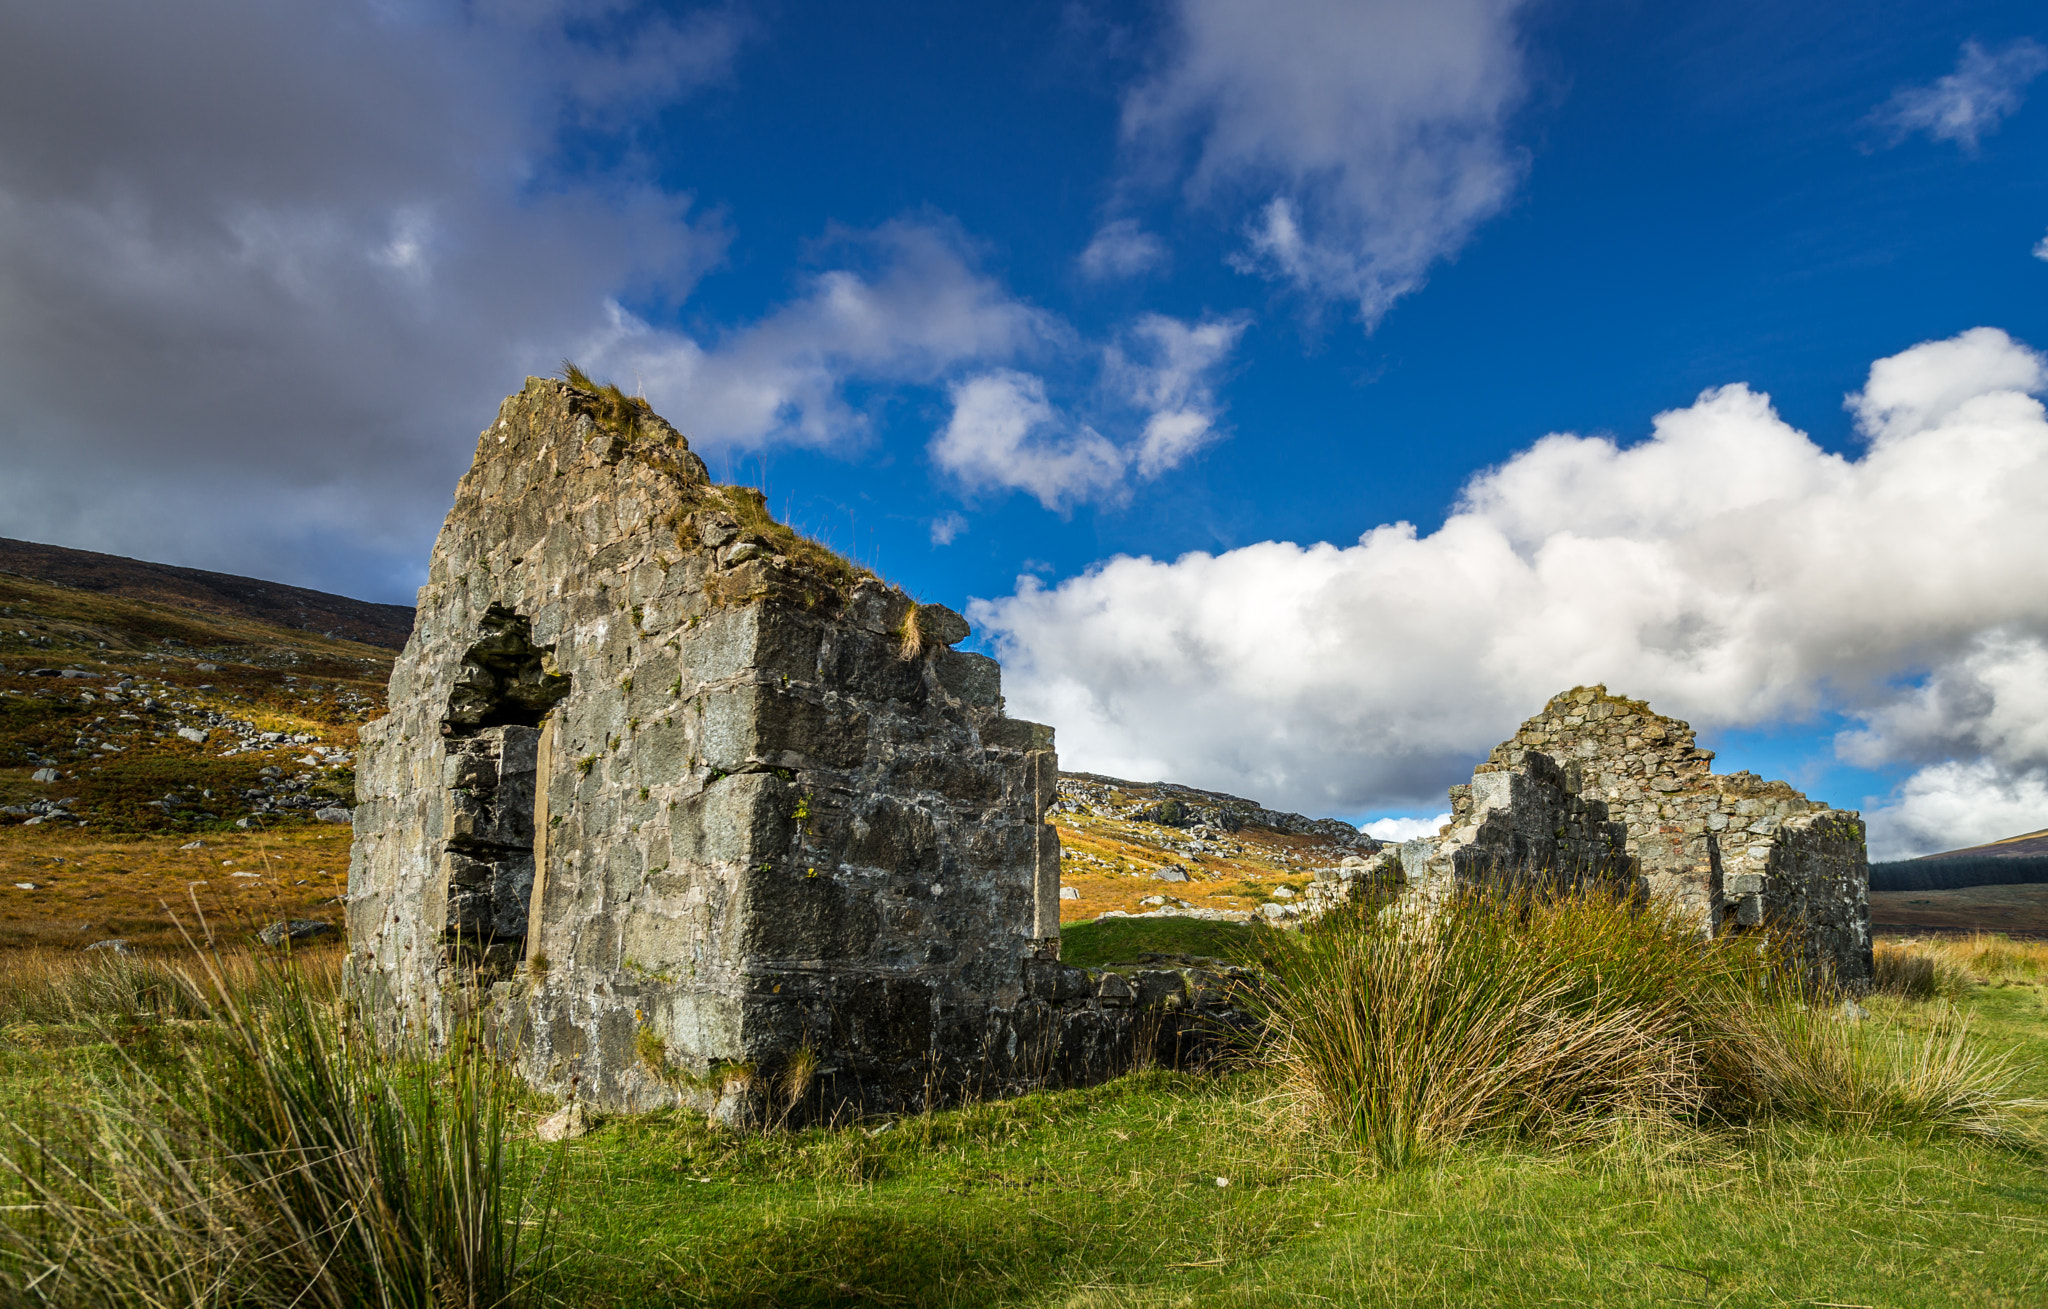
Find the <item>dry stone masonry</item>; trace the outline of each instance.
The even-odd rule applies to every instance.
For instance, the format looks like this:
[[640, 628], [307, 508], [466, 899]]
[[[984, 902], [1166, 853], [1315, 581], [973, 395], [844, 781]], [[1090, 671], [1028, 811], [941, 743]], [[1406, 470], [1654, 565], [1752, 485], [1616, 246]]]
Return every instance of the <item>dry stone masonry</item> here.
[[1461, 883], [1489, 885], [1538, 877], [1588, 879], [1636, 889], [1695, 914], [1707, 934], [1768, 929], [1797, 944], [1809, 960], [1852, 987], [1867, 982], [1871, 971], [1867, 857], [1861, 817], [1812, 801], [1788, 785], [1743, 772], [1718, 776], [1689, 726], [1595, 685], [1562, 693], [1490, 754], [1468, 785], [1451, 788], [1452, 819], [1438, 838], [1405, 843], [1401, 855], [1407, 882], [1419, 895], [1436, 896]]
[[437, 1042], [477, 1002], [535, 1085], [608, 1109], [691, 1103], [723, 1113], [829, 1114], [896, 1107], [945, 1091], [1107, 1076], [1135, 1058], [1179, 1058], [1194, 1048], [1198, 1015], [1222, 1003], [1213, 979], [1103, 977], [1058, 964], [1058, 838], [1046, 820], [1058, 773], [1051, 728], [1006, 717], [995, 661], [953, 649], [969, 629], [950, 609], [923, 605], [772, 520], [755, 490], [713, 485], [685, 440], [640, 401], [555, 380], [529, 379], [486, 430], [435, 547], [413, 634], [392, 674], [389, 714], [363, 728], [348, 905], [351, 984], [387, 1040], [412, 1033]]

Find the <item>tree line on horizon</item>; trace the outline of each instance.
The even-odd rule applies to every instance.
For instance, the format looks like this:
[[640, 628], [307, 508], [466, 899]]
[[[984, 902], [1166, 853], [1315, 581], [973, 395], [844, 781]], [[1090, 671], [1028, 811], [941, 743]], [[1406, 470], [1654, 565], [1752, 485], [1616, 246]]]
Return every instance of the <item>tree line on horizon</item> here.
[[1874, 892], [1943, 890], [1977, 886], [2048, 883], [2048, 856], [1968, 856], [1883, 862], [1870, 864], [1870, 890]]

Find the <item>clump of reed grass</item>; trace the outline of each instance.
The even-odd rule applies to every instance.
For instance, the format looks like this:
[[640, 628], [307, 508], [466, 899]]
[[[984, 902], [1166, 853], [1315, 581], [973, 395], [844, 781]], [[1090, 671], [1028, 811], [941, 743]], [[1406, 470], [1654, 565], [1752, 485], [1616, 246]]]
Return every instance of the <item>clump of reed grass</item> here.
[[1270, 980], [1255, 1000], [1268, 1050], [1292, 1096], [1317, 1120], [1384, 1168], [1401, 1168], [1458, 1141], [1483, 1135], [1565, 1143], [1647, 1125], [1696, 1126], [1774, 1115], [1873, 1128], [1923, 1127], [2005, 1139], [2012, 1134], [2009, 1068], [1975, 1053], [1958, 1019], [1925, 1036], [1854, 1022], [1800, 963], [1747, 936], [1704, 940], [1695, 923], [1676, 911], [1591, 889], [1552, 896], [1463, 894], [1425, 914], [1367, 904], [1327, 915], [1274, 957]]
[[87, 952], [34, 949], [0, 952], [0, 1030], [22, 1025], [76, 1025], [102, 1021], [130, 1024], [156, 1019], [203, 1018], [212, 1014], [202, 989], [182, 970], [154, 957], [103, 950]]
[[20, 1202], [0, 1214], [0, 1299], [8, 1303], [193, 1309], [270, 1304], [480, 1309], [525, 1301], [546, 1269], [552, 1235], [552, 1197], [528, 1160], [507, 1146], [516, 1086], [473, 1031], [459, 1036], [444, 1059], [381, 1060], [343, 1019], [337, 1004], [293, 968], [274, 964], [256, 986], [238, 985], [209, 958], [200, 970], [214, 1022], [169, 1065], [130, 1063], [115, 1080], [33, 1133], [19, 1122], [0, 1144], [0, 1185], [10, 1184]]

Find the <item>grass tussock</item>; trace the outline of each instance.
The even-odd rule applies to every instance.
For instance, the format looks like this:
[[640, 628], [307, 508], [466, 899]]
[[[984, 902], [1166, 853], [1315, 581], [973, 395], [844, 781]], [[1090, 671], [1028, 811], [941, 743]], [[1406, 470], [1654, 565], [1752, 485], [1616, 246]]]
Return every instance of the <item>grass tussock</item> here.
[[[861, 582], [877, 577], [872, 571], [850, 561], [836, 550], [776, 520], [767, 507], [765, 494], [757, 488], [737, 485], [711, 485], [701, 492], [701, 508], [729, 513], [739, 527], [738, 540], [754, 542], [787, 559], [799, 599], [811, 607], [829, 600], [844, 601]], [[727, 603], [741, 602], [749, 596], [725, 597]], [[686, 534], [679, 534], [679, 545], [689, 546]]]
[[517, 1087], [473, 1034], [458, 1040], [444, 1059], [395, 1062], [381, 1059], [351, 1030], [321, 979], [278, 965], [238, 979], [209, 959], [181, 981], [211, 1013], [212, 1023], [163, 1060], [128, 1060], [109, 1083], [37, 1123], [17, 1122], [0, 1143], [0, 1184], [15, 1192], [0, 1216], [0, 1301], [30, 1305], [207, 1307], [269, 1304], [481, 1309], [530, 1299], [550, 1259], [551, 1210], [545, 1185], [507, 1139]]
[[1854, 1128], [1947, 1130], [2001, 1139], [2012, 1137], [2011, 1069], [1974, 1051], [1958, 1018], [1925, 1033], [1878, 1029], [1820, 990], [1802, 991], [1790, 979], [1801, 975], [1748, 936], [1703, 940], [1690, 919], [1661, 908], [1592, 893], [1551, 900], [1462, 897], [1426, 918], [1366, 906], [1326, 917], [1275, 958], [1272, 982], [1259, 1001], [1265, 1037], [1294, 1100], [1381, 1167], [1402, 1168], [1457, 1141], [1481, 1136], [1551, 1142], [1583, 1141], [1623, 1127], [1692, 1126], [1782, 1115]]
[[576, 364], [566, 359], [561, 363], [561, 376], [573, 387], [595, 397], [593, 418], [601, 428], [630, 439], [637, 434], [642, 421], [653, 414], [650, 404], [643, 398], [627, 394], [616, 383], [595, 381]]

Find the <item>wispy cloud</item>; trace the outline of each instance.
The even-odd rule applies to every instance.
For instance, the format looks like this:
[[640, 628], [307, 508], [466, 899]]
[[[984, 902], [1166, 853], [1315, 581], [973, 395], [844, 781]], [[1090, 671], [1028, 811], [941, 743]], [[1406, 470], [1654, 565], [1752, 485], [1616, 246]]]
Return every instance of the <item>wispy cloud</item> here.
[[1122, 127], [1139, 172], [1182, 178], [1189, 199], [1234, 213], [1250, 206], [1238, 268], [1286, 283], [1315, 301], [1350, 301], [1368, 328], [1422, 282], [1432, 264], [1462, 248], [1478, 225], [1505, 205], [1523, 172], [1522, 158], [1505, 140], [1507, 117], [1522, 100], [1526, 80], [1514, 22], [1521, 0], [1450, 0], [1424, 5], [1401, 0], [1293, 0], [1248, 6], [1230, 0], [1177, 0], [1172, 40], [1157, 73], [1128, 93]]
[[[1017, 490], [1034, 496], [1048, 509], [1063, 510], [1080, 501], [1118, 502], [1127, 498], [1134, 482], [1156, 478], [1178, 466], [1218, 436], [1221, 406], [1214, 392], [1215, 380], [1250, 322], [1241, 315], [1188, 322], [1147, 313], [1102, 351], [1098, 389], [1105, 401], [1091, 418], [1052, 404], [1044, 378], [1010, 369], [990, 371], [967, 379], [951, 388], [952, 416], [929, 446], [933, 462], [971, 492]], [[1114, 440], [1097, 427], [1131, 433]]]
[[859, 384], [940, 386], [964, 367], [1009, 361], [1058, 344], [1072, 334], [1061, 320], [1012, 295], [978, 267], [971, 244], [957, 228], [945, 222], [898, 220], [870, 232], [835, 232], [825, 246], [846, 257], [843, 265], [812, 275], [801, 294], [759, 320], [707, 341], [647, 324], [616, 310], [611, 328], [590, 338], [585, 352], [602, 368], [645, 386], [651, 401], [685, 425], [693, 442], [708, 451], [782, 444], [849, 450], [868, 440], [873, 415], [847, 400], [847, 388]]
[[1969, 153], [1975, 153], [1983, 136], [1995, 131], [2001, 122], [2020, 108], [2026, 87], [2048, 67], [2048, 48], [2023, 37], [1992, 53], [1975, 41], [1964, 42], [1956, 69], [1928, 85], [1901, 88], [1871, 114], [1871, 121], [1888, 132], [1892, 145], [1911, 135], [1923, 134], [1934, 140], [1953, 142]]
[[1135, 219], [1121, 218], [1106, 223], [1097, 232], [1077, 260], [1080, 271], [1090, 280], [1101, 281], [1128, 279], [1162, 267], [1168, 260], [1168, 250], [1159, 238], [1144, 230]]

